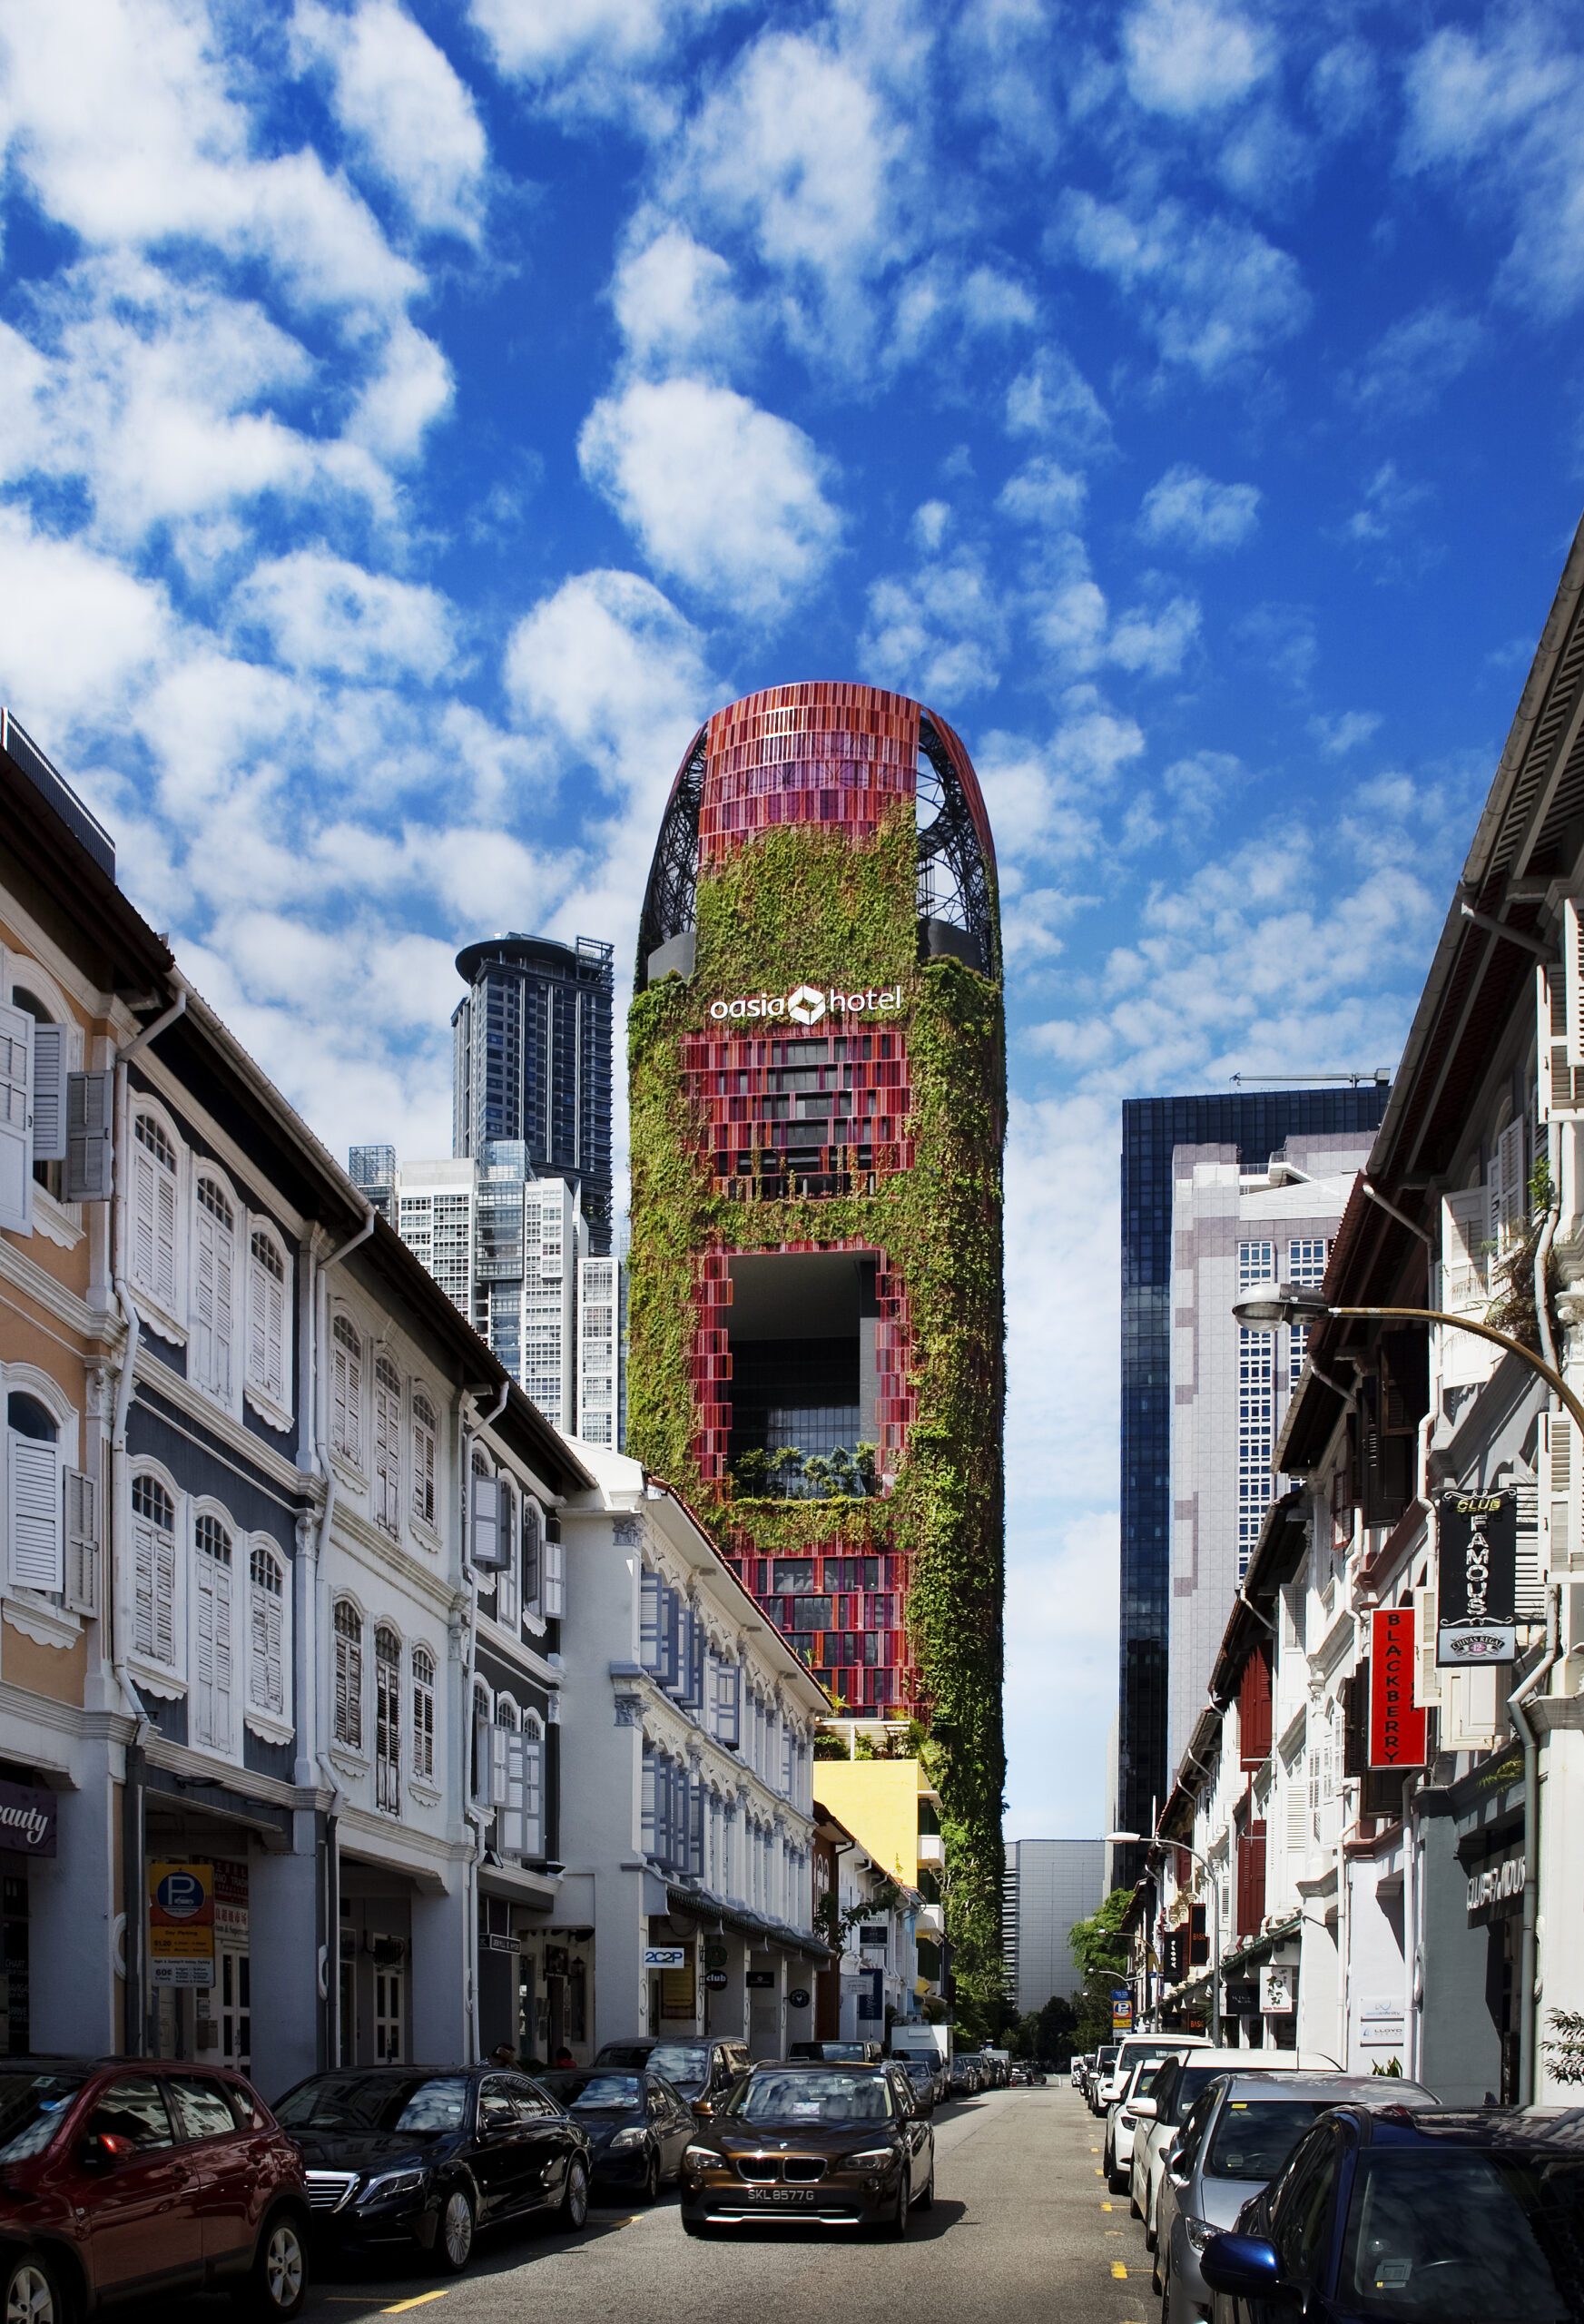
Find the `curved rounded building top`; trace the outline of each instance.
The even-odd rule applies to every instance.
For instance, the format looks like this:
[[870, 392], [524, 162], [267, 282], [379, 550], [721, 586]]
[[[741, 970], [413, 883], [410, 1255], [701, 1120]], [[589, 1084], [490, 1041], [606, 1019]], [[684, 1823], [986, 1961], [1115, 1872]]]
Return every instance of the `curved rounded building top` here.
[[873, 836], [887, 812], [911, 805], [917, 823], [920, 954], [950, 953], [999, 981], [1001, 967], [994, 847], [983, 799], [969, 753], [950, 726], [931, 710], [904, 695], [849, 682], [818, 681], [765, 688], [716, 711], [691, 742], [673, 784], [649, 876], [641, 923], [636, 989], [676, 968], [690, 973], [697, 884], [754, 837], [776, 827], [804, 826], [862, 842]]

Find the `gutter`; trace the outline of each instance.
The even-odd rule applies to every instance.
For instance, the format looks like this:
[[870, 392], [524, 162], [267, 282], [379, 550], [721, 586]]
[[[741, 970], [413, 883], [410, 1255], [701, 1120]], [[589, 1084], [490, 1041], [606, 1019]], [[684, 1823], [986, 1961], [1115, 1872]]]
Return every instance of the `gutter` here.
[[478, 1961], [478, 1871], [486, 1851], [485, 1832], [493, 1817], [493, 1807], [487, 1813], [475, 1803], [472, 1788], [474, 1691], [477, 1670], [478, 1577], [468, 1558], [472, 1492], [467, 1406], [471, 1403], [476, 1425], [487, 1428], [506, 1409], [512, 1376], [506, 1373], [494, 1406], [480, 1413], [474, 1392], [462, 1387], [457, 1403], [457, 1463], [460, 1484], [460, 1568], [468, 1606], [467, 1656], [464, 1679], [461, 1766], [464, 1821], [472, 1827], [473, 1850], [467, 1866], [467, 1907], [464, 1937], [465, 2004], [471, 2063], [478, 2063], [481, 2048], [477, 2019]]

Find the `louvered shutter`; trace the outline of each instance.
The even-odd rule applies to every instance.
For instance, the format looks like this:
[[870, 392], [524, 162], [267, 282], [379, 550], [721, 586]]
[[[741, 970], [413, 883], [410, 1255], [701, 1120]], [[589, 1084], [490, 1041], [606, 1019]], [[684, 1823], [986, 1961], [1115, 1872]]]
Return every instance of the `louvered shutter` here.
[[1442, 1678], [1437, 1664], [1437, 1593], [1432, 1587], [1413, 1591], [1415, 1620], [1415, 1677], [1413, 1698], [1416, 1708], [1439, 1707], [1442, 1699]]
[[1476, 1751], [1493, 1746], [1497, 1721], [1497, 1670], [1493, 1668], [1485, 1669], [1444, 1671], [1440, 1738], [1441, 1748], [1450, 1751]]
[[113, 1187], [113, 1070], [106, 1069], [67, 1076], [67, 1126], [64, 1196], [69, 1202], [109, 1200]]
[[521, 1739], [511, 1730], [491, 1723], [488, 1728], [489, 1804], [498, 1810], [507, 1803], [509, 1775], [509, 1745]]
[[154, 1602], [156, 1581], [158, 1529], [150, 1521], [134, 1513], [133, 1523], [134, 1563], [134, 1651], [152, 1659], [154, 1653]]
[[251, 1659], [250, 1697], [256, 1709], [281, 1716], [284, 1706], [283, 1630], [283, 1601], [280, 1596], [256, 1585], [251, 1590]]
[[560, 1540], [546, 1540], [544, 1545], [544, 1610], [546, 1618], [558, 1619], [565, 1617], [566, 1604], [565, 1567], [565, 1545]]
[[1301, 1758], [1287, 1771], [1285, 1837], [1288, 1853], [1301, 1859], [1307, 1856], [1310, 1838], [1310, 1822], [1304, 1780], [1304, 1762]]
[[8, 1431], [7, 1492], [8, 1505], [8, 1577], [13, 1585], [53, 1593], [64, 1590], [62, 1472], [58, 1446]]
[[220, 1364], [217, 1324], [218, 1220], [200, 1201], [196, 1213], [192, 1324], [193, 1327], [192, 1351], [195, 1377], [199, 1384], [218, 1392]]
[[212, 1748], [226, 1750], [231, 1747], [232, 1675], [231, 1569], [201, 1551], [194, 1554], [194, 1681], [197, 1741]]
[[544, 1823], [544, 1766], [545, 1744], [541, 1738], [526, 1735], [519, 1738], [523, 1746], [524, 1835], [522, 1852], [526, 1857], [538, 1858], [545, 1855]]
[[1519, 1622], [1539, 1623], [1545, 1620], [1545, 1572], [1542, 1568], [1542, 1544], [1540, 1522], [1540, 1497], [1537, 1486], [1520, 1483], [1516, 1488], [1516, 1573], [1515, 1612]]
[[663, 1588], [658, 1575], [646, 1571], [641, 1576], [640, 1659], [644, 1669], [650, 1673], [658, 1673], [660, 1667], [660, 1630], [662, 1610]]
[[67, 1132], [66, 1105], [67, 1052], [68, 1029], [63, 1025], [39, 1022], [34, 1029], [32, 1080], [33, 1093], [32, 1159], [35, 1162], [64, 1161], [66, 1154]]
[[1487, 1200], [1482, 1187], [1446, 1196], [1442, 1203], [1442, 1271], [1441, 1304], [1451, 1312], [1463, 1312], [1472, 1307], [1482, 1307], [1486, 1302], [1485, 1261], [1482, 1246], [1486, 1238]]
[[500, 1511], [500, 1481], [496, 1476], [475, 1474], [472, 1481], [472, 1562], [478, 1570], [497, 1571], [501, 1561], [502, 1531]]
[[175, 1541], [173, 1532], [155, 1528], [153, 1575], [153, 1656], [158, 1661], [172, 1667], [175, 1659], [174, 1618], [176, 1578]]
[[100, 1563], [99, 1480], [82, 1472], [69, 1469], [64, 1472], [65, 1547], [65, 1596], [68, 1608], [82, 1615], [95, 1619], [100, 1611], [99, 1589]]
[[715, 1734], [723, 1747], [735, 1751], [740, 1744], [741, 1670], [738, 1665], [723, 1663], [718, 1666]]
[[1584, 1065], [1584, 937], [1581, 933], [1579, 910], [1573, 897], [1563, 898], [1563, 994], [1565, 1016], [1565, 1053], [1567, 1064], [1574, 1068]]
[[1529, 1194], [1525, 1151], [1525, 1124], [1521, 1118], [1510, 1124], [1498, 1140], [1498, 1163], [1500, 1191], [1500, 1239], [1504, 1245], [1522, 1239], [1529, 1216]]
[[25, 1011], [0, 1003], [0, 1226], [23, 1234], [31, 1233], [32, 1171], [31, 1116], [33, 1018]]
[[1565, 1577], [1570, 1571], [1574, 1555], [1580, 1545], [1580, 1529], [1575, 1494], [1575, 1447], [1572, 1418], [1565, 1412], [1547, 1413], [1540, 1415], [1539, 1473], [1540, 1529], [1548, 1548], [1545, 1562], [1552, 1578]]

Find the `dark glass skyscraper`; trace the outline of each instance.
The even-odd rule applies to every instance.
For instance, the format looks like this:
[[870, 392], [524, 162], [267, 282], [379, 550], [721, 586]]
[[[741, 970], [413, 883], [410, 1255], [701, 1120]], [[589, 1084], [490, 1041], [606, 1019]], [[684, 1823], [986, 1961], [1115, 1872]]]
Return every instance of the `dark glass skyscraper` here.
[[[1178, 1146], [1235, 1145], [1243, 1168], [1262, 1171], [1290, 1134], [1369, 1131], [1380, 1125], [1390, 1092], [1385, 1083], [1367, 1083], [1356, 1088], [1166, 1097], [1127, 1101], [1123, 1105], [1122, 1196], [1121, 1517], [1119, 1700], [1117, 1828], [1147, 1834], [1167, 1795], [1167, 1671], [1171, 1523], [1170, 1392], [1173, 1153]], [[1137, 1850], [1117, 1851], [1115, 1877], [1127, 1882], [1136, 1876]]]
[[514, 932], [468, 945], [457, 957], [457, 968], [470, 988], [454, 1013], [454, 1156], [484, 1161], [487, 1143], [520, 1140], [530, 1174], [555, 1174], [579, 1189], [592, 1254], [608, 1256], [612, 1247], [612, 1072], [613, 947], [580, 935], [573, 946]]

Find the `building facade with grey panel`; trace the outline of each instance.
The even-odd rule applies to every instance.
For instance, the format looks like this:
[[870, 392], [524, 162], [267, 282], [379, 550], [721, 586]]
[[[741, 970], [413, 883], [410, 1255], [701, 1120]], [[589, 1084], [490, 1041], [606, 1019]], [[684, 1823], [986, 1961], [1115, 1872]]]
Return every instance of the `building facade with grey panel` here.
[[1003, 1937], [1008, 1994], [1020, 2014], [1039, 2010], [1053, 1995], [1068, 1996], [1082, 1988], [1083, 1976], [1068, 1948], [1068, 1936], [1075, 1923], [1093, 1916], [1105, 1896], [1105, 1842], [1099, 1839], [1023, 1840], [1005, 1844]]

